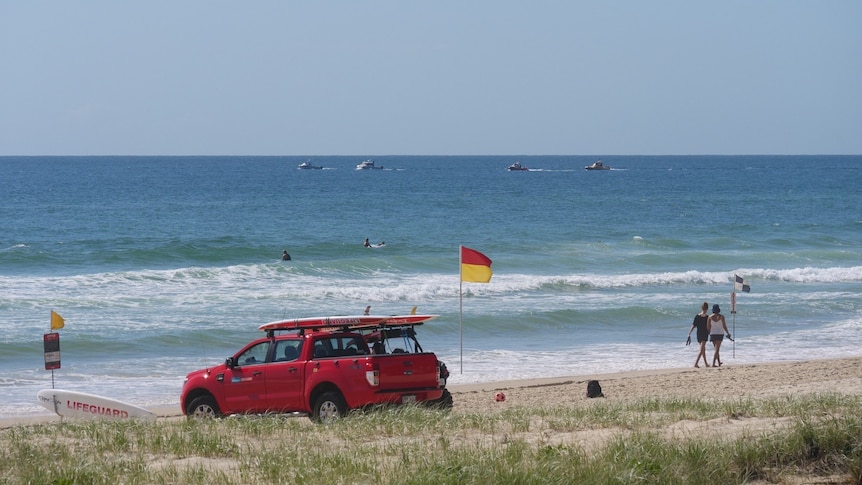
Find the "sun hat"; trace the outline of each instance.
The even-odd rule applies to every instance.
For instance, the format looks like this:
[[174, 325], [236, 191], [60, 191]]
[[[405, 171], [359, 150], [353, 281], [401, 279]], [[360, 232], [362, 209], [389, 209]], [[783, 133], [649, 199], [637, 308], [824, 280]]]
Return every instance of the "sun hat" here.
[[720, 313], [720, 308], [718, 304], [714, 304], [712, 310], [713, 313], [716, 314]]

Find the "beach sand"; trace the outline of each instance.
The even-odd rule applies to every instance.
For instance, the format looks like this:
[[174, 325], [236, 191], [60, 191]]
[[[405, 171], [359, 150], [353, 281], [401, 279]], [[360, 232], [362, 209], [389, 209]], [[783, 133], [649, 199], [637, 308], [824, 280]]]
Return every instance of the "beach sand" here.
[[[726, 360], [723, 366], [715, 368], [682, 368], [638, 371], [563, 378], [548, 378], [451, 386], [456, 409], [467, 411], [491, 403], [495, 405], [546, 405], [556, 402], [564, 404], [591, 400], [585, 397], [587, 380], [599, 380], [606, 400], [634, 400], [643, 398], [662, 397], [720, 399], [761, 398], [779, 396], [792, 396], [810, 393], [834, 393], [862, 395], [862, 357], [849, 358], [740, 365], [734, 365]], [[507, 396], [504, 403], [494, 403], [494, 394], [501, 391]]]
[[[618, 401], [668, 397], [728, 400], [782, 396], [795, 396], [812, 393], [836, 393], [862, 396], [862, 356], [849, 358], [739, 365], [726, 361], [724, 366], [716, 368], [683, 368], [637, 371], [595, 375], [531, 379], [450, 386], [454, 401], [453, 412], [466, 413], [517, 406], [589, 405], [599, 400], [586, 398], [587, 381], [594, 379], [600, 381], [606, 401]], [[60, 421], [58, 416], [45, 415], [1, 419], [0, 429], [21, 425], [36, 424]], [[150, 409], [163, 419], [178, 418], [183, 415], [178, 404], [173, 406]], [[495, 402], [496, 392], [503, 392], [506, 397], [505, 402]]]
[[[486, 409], [500, 410], [510, 406], [587, 406], [602, 402], [620, 402], [654, 398], [702, 399], [712, 401], [786, 397], [791, 398], [809, 394], [831, 393], [857, 396], [862, 396], [862, 357], [741, 365], [728, 364], [716, 368], [685, 368], [639, 371], [575, 377], [538, 379], [457, 386], [452, 388], [456, 412], [476, 412]], [[663, 431], [667, 438], [684, 437], [727, 439], [773, 431], [790, 423], [788, 418], [739, 417], [734, 419], [689, 420], [673, 424]], [[577, 444], [585, 449], [594, 449], [603, 446], [622, 430], [604, 429], [588, 429], [578, 431], [539, 436], [519, 436], [527, 441], [554, 444]], [[587, 382], [592, 379], [599, 380], [605, 397], [592, 399], [586, 397]], [[505, 393], [505, 402], [496, 402], [494, 396], [499, 392]]]

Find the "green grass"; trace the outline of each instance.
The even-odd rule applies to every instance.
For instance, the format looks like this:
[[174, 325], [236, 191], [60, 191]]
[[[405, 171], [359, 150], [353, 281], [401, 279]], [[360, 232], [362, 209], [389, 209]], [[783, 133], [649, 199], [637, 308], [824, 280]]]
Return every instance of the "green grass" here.
[[[478, 413], [444, 412], [411, 406], [360, 413], [328, 425], [312, 425], [307, 419], [266, 416], [197, 421], [178, 419], [147, 423], [130, 421], [72, 422], [16, 427], [0, 430], [0, 483], [17, 484], [223, 484], [268, 483], [313, 484], [328, 483], [567, 484], [571, 483], [632, 484], [744, 483], [754, 480], [779, 483], [789, 476], [811, 480], [821, 477], [838, 477], [841, 483], [862, 484], [862, 397], [837, 395], [809, 395], [790, 398], [726, 401], [687, 399], [650, 399], [620, 404], [611, 400], [579, 405], [539, 408], [513, 407]], [[763, 431], [716, 437], [714, 433], [669, 433], [668, 429], [684, 422], [700, 424], [718, 420], [749, 420], [759, 418], [777, 420]]]

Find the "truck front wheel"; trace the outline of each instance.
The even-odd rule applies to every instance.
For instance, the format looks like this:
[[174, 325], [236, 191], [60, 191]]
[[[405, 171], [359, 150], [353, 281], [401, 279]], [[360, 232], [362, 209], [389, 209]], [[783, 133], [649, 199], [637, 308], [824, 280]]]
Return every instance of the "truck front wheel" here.
[[347, 406], [342, 396], [337, 392], [326, 392], [319, 397], [313, 406], [311, 420], [317, 422], [324, 423], [333, 421], [345, 416], [347, 410]]
[[213, 418], [221, 416], [221, 413], [215, 400], [211, 395], [203, 395], [191, 401], [186, 410], [187, 418]]

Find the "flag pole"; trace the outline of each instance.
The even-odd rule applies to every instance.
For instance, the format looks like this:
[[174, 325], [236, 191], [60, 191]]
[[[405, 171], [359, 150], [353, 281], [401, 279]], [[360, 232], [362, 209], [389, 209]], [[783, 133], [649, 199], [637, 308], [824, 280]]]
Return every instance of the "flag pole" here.
[[463, 284], [463, 266], [462, 261], [463, 245], [459, 245], [459, 329], [460, 351], [460, 373], [463, 374], [463, 294], [462, 290]]
[[[49, 332], [52, 333], [54, 332], [54, 319], [53, 315], [54, 313], [52, 309], [51, 311], [49, 328]], [[55, 389], [55, 381], [54, 370], [52, 367], [51, 372], [52, 389]]]
[[[732, 291], [731, 296], [731, 303], [732, 325], [732, 332], [734, 336], [736, 336], [735, 326], [736, 314], [736, 296], [735, 291]], [[735, 358], [735, 338], [732, 341], [733, 346], [732, 347], [732, 357]]]
[[[733, 315], [733, 335], [736, 335], [735, 327], [736, 313], [736, 295], [735, 291], [738, 290], [742, 291], [744, 294], [750, 292], [750, 287], [747, 283], [745, 279], [741, 277], [737, 274], [734, 274], [734, 284], [733, 289], [731, 295], [731, 312]], [[734, 339], [733, 355], [735, 358], [735, 341]]]
[[[478, 251], [459, 245], [459, 322], [461, 373], [463, 374], [463, 297], [464, 267], [467, 266], [467, 282], [489, 283], [493, 273], [491, 269], [492, 260]], [[467, 263], [464, 263], [464, 258], [465, 252], [467, 255]]]

